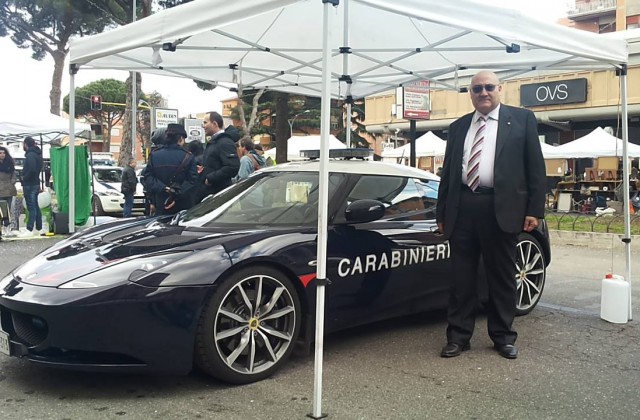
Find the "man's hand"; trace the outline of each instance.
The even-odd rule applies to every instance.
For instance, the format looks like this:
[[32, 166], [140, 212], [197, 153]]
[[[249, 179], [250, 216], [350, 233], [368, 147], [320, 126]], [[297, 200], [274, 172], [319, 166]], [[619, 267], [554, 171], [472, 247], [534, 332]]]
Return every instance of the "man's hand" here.
[[204, 183], [205, 186], [209, 186], [210, 185], [208, 180], [206, 177]]
[[444, 234], [444, 223], [437, 223], [438, 229], [441, 234]]
[[530, 232], [536, 228], [537, 228], [538, 224], [538, 218], [536, 217], [530, 216], [526, 216], [524, 222], [523, 230], [527, 232]]

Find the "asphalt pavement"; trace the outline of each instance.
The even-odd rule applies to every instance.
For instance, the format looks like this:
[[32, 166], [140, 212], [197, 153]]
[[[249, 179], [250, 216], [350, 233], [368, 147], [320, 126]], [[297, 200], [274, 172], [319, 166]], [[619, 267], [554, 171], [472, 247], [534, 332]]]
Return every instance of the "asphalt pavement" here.
[[[516, 319], [520, 356], [515, 360], [502, 359], [491, 347], [484, 317], [479, 318], [470, 351], [451, 359], [439, 358], [439, 352], [444, 343], [445, 313], [436, 312], [384, 322], [331, 335], [325, 339], [322, 410], [332, 419], [497, 419], [637, 419], [640, 408], [637, 388], [640, 375], [640, 333], [637, 319], [623, 324], [613, 324], [600, 319], [600, 281], [607, 272], [622, 274], [626, 254], [617, 237], [604, 236], [576, 243], [555, 233], [552, 263], [548, 270], [547, 283], [541, 302], [531, 314]], [[42, 368], [21, 360], [0, 355], [0, 418], [5, 419], [261, 419], [303, 419], [313, 408], [314, 355], [295, 354], [285, 368], [269, 379], [245, 386], [228, 386], [196, 372], [184, 377], [172, 376], [112, 375], [72, 372]], [[0, 242], [0, 275], [4, 275], [17, 265], [59, 239], [54, 237]], [[632, 292], [636, 318], [640, 320], [640, 275], [634, 274]], [[632, 261], [638, 261], [639, 251], [633, 250]]]

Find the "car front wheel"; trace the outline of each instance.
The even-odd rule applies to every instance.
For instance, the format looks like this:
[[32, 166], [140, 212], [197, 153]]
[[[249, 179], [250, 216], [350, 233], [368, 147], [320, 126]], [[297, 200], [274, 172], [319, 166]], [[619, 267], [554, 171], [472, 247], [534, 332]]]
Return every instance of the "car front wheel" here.
[[268, 377], [281, 367], [291, 354], [300, 329], [301, 318], [299, 297], [289, 279], [282, 273], [269, 267], [249, 267], [238, 272], [224, 281], [215, 292], [205, 307], [198, 326], [195, 348], [196, 365], [205, 372], [228, 383], [243, 384], [258, 381]]
[[516, 315], [525, 315], [532, 311], [539, 301], [544, 288], [546, 276], [546, 265], [544, 255], [541, 247], [537, 239], [529, 233], [521, 233], [518, 238], [516, 261], [517, 302]]

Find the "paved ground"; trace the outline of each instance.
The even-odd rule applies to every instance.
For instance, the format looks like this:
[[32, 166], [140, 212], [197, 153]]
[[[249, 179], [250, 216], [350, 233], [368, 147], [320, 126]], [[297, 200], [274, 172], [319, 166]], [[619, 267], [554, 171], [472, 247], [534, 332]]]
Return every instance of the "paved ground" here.
[[[483, 317], [479, 319], [471, 350], [454, 359], [442, 359], [437, 355], [444, 341], [445, 318], [442, 312], [390, 321], [348, 331], [327, 337], [325, 347], [322, 406], [332, 419], [402, 419], [451, 418], [484, 419], [506, 418], [521, 419], [636, 419], [640, 410], [637, 388], [640, 375], [640, 325], [637, 320], [624, 324], [612, 324], [599, 319], [600, 280], [606, 272], [624, 267], [624, 251], [613, 246], [609, 250], [593, 238], [582, 245], [568, 245], [555, 242], [542, 303], [530, 315], [516, 319], [520, 357], [512, 362], [501, 358], [491, 349]], [[0, 419], [239, 419], [303, 419], [312, 409], [313, 387], [313, 356], [295, 355], [287, 367], [270, 379], [246, 386], [230, 387], [195, 373], [185, 377], [113, 375], [96, 375], [44, 369], [19, 360], [0, 357]], [[48, 238], [0, 243], [0, 276], [9, 271], [14, 265], [56, 240]], [[634, 302], [640, 302], [640, 277], [635, 274], [633, 291]], [[640, 252], [634, 251], [633, 258], [637, 262]], [[640, 320], [640, 305], [634, 307]]]

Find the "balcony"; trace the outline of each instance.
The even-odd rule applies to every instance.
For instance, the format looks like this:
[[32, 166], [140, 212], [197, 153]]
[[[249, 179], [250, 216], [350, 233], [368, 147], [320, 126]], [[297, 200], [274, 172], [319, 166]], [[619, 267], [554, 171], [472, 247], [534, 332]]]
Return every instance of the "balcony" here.
[[605, 15], [615, 14], [617, 5], [617, 0], [589, 0], [591, 1], [576, 2], [574, 10], [568, 10], [568, 17], [573, 20], [580, 20], [587, 18], [599, 17]]

